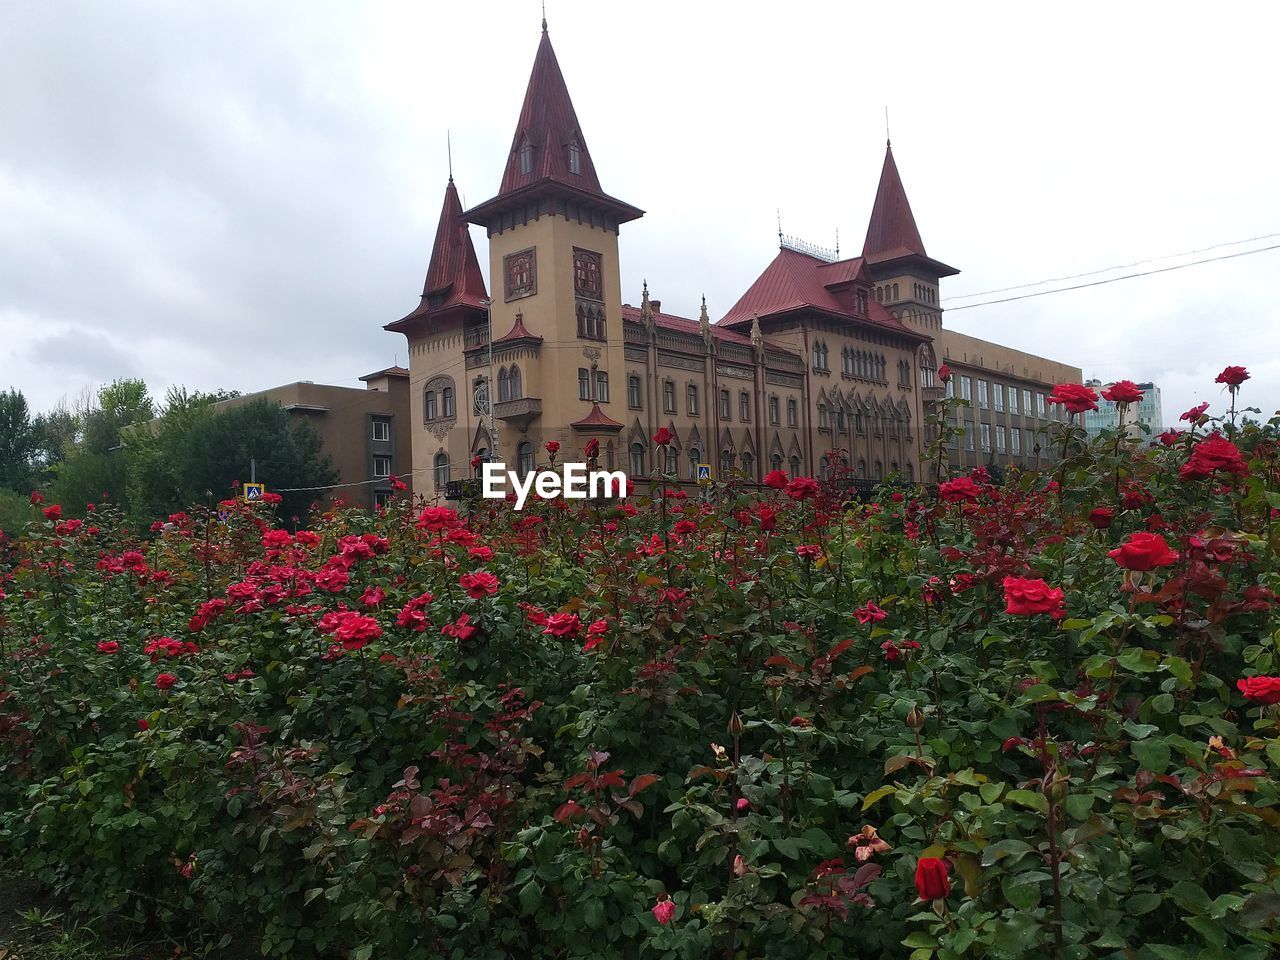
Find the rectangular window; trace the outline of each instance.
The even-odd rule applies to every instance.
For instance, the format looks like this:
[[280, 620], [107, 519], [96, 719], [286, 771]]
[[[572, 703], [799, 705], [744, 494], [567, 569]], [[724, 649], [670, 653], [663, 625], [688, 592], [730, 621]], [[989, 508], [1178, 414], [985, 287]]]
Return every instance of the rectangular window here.
[[676, 412], [675, 393], [674, 383], [668, 380], [663, 383], [663, 402], [664, 412], [673, 414]]
[[769, 420], [771, 425], [779, 425], [780, 421], [779, 406], [779, 399], [775, 396], [771, 396], [768, 401], [769, 411]]
[[972, 381], [970, 377], [966, 376], [961, 376], [961, 399], [968, 401], [972, 401]]
[[578, 374], [579, 396], [580, 400], [591, 400], [591, 391], [590, 375], [587, 368], [578, 368]]
[[979, 409], [986, 409], [988, 406], [988, 382], [979, 378], [977, 382], [978, 394], [978, 403]]
[[1002, 454], [1006, 452], [1006, 431], [1004, 425], [996, 425], [995, 431], [996, 433], [996, 452]]
[[974, 426], [973, 421], [965, 421], [965, 449], [968, 451], [974, 451], [975, 447], [974, 430]]
[[385, 478], [391, 476], [391, 458], [386, 456], [375, 456], [373, 459], [373, 476], [376, 478]]
[[687, 398], [688, 414], [691, 416], [698, 416], [699, 408], [698, 386], [691, 384], [687, 386]]
[[750, 422], [751, 418], [751, 413], [750, 394], [743, 392], [740, 395], [740, 419], [744, 422]]
[[995, 411], [1004, 411], [1004, 387], [999, 384], [993, 384], [993, 407]]
[[609, 402], [609, 385], [607, 372], [601, 371], [597, 371], [596, 376], [596, 399], [598, 402], [605, 403]]
[[443, 416], [447, 418], [451, 418], [455, 416], [454, 390], [452, 386], [448, 386], [442, 389], [443, 411]]
[[1044, 418], [1046, 409], [1045, 394], [1041, 393], [1037, 393], [1036, 398], [1036, 409], [1039, 416]]
[[386, 506], [390, 503], [392, 496], [392, 491], [379, 490], [374, 492], [375, 508], [382, 508]]
[[946, 381], [945, 388], [945, 396], [948, 398], [954, 398], [954, 378], [950, 378]]
[[1009, 411], [1010, 413], [1014, 414], [1018, 413], [1018, 389], [1015, 387], [1009, 387], [1008, 391]]
[[980, 424], [981, 436], [981, 446], [982, 452], [987, 453], [991, 452], [991, 448], [990, 425], [985, 423]]
[[729, 390], [721, 390], [719, 396], [719, 415], [721, 420], [727, 421], [731, 419], [731, 402]]
[[628, 381], [628, 403], [631, 408], [636, 409], [641, 409], [641, 381], [639, 377], [631, 376]]
[[425, 420], [430, 421], [436, 419], [437, 415], [437, 394], [433, 391], [428, 391], [425, 395]]
[[798, 412], [797, 403], [794, 398], [788, 398], [787, 403], [787, 418], [789, 427], [796, 427], [798, 423]]
[[374, 418], [372, 421], [372, 439], [375, 441], [390, 441], [390, 421], [385, 418]]
[[1021, 455], [1021, 428], [1014, 427], [1011, 431], [1011, 451], [1013, 455]]

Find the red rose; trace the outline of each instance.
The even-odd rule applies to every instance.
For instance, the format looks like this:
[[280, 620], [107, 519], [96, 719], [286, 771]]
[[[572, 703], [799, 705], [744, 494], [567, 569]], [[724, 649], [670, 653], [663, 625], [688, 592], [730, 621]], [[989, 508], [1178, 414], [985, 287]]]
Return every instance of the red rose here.
[[818, 560], [822, 555], [821, 547], [815, 544], [804, 544], [796, 547], [795, 551], [798, 557], [809, 560]]
[[674, 918], [676, 913], [676, 905], [668, 898], [665, 897], [656, 903], [652, 909], [652, 914], [659, 924], [664, 926], [670, 924]]
[[789, 481], [785, 472], [781, 470], [773, 470], [765, 474], [763, 481], [764, 485], [774, 489], [784, 489], [787, 485]]
[[1166, 447], [1172, 447], [1184, 436], [1183, 432], [1175, 429], [1168, 429], [1157, 436], [1162, 445]]
[[484, 457], [477, 455], [470, 460], [470, 466], [472, 470], [478, 469], [484, 461]]
[[580, 619], [576, 614], [568, 613], [558, 613], [548, 617], [543, 633], [559, 637], [572, 637], [578, 634], [582, 625]]
[[144, 731], [148, 730], [150, 725], [148, 719], [142, 718], [137, 721], [137, 729], [140, 731]]
[[30, 495], [30, 504], [34, 506], [38, 505], [44, 501], [43, 495], [38, 491], [33, 491]]
[[937, 378], [944, 383], [949, 382], [953, 373], [947, 364], [943, 363], [938, 369], [937, 374]]
[[1244, 475], [1248, 473], [1248, 469], [1238, 448], [1229, 440], [1219, 434], [1215, 433], [1195, 444], [1189, 459], [1180, 469], [1180, 476], [1182, 480], [1205, 479], [1220, 471], [1235, 475]]
[[1180, 420], [1195, 423], [1199, 421], [1200, 417], [1204, 415], [1209, 406], [1209, 402], [1203, 402], [1180, 415]]
[[1119, 405], [1141, 402], [1144, 394], [1133, 381], [1121, 380], [1113, 384], [1107, 389], [1102, 392], [1102, 398]]
[[551, 440], [546, 442], [544, 446], [549, 455], [553, 458], [555, 457], [559, 450], [561, 445], [558, 441]]
[[171, 689], [178, 679], [175, 675], [168, 673], [161, 673], [156, 677], [155, 684], [158, 689], [165, 691]]
[[1272, 705], [1280, 703], [1280, 677], [1260, 676], [1238, 679], [1237, 687], [1244, 697], [1251, 702], [1261, 705]]
[[1056, 617], [1064, 612], [1064, 595], [1062, 590], [1050, 587], [1042, 579], [1011, 577], [1005, 577], [1003, 582], [1006, 604], [1006, 613], [1014, 615], [1031, 615], [1047, 613]]
[[1102, 507], [1093, 509], [1089, 514], [1088, 518], [1090, 522], [1095, 528], [1100, 530], [1109, 528], [1112, 524], [1114, 511], [1111, 508]]
[[600, 444], [598, 439], [593, 438], [588, 440], [584, 447], [584, 454], [588, 459], [592, 459], [598, 456], [600, 448]]
[[1119, 547], [1110, 551], [1108, 555], [1120, 566], [1129, 570], [1145, 572], [1174, 564], [1179, 558], [1179, 553], [1170, 549], [1163, 537], [1157, 534], [1142, 532], [1135, 532]]
[[1090, 410], [1097, 410], [1098, 395], [1093, 389], [1081, 384], [1056, 384], [1053, 391], [1046, 399], [1047, 403], [1063, 405], [1070, 413], [1081, 414]]
[[114, 641], [100, 641], [96, 645], [97, 652], [105, 654], [114, 654], [119, 652], [120, 646], [118, 642]]
[[652, 437], [654, 443], [659, 446], [663, 446], [667, 445], [673, 440], [675, 435], [666, 427], [661, 427]]
[[472, 599], [480, 599], [497, 592], [499, 584], [497, 577], [490, 573], [482, 572], [464, 574], [459, 581], [460, 585]]
[[468, 639], [476, 632], [477, 628], [470, 625], [470, 618], [469, 614], [464, 614], [459, 617], [455, 623], [449, 623], [442, 627], [441, 631], [442, 635], [451, 637], [460, 641], [464, 641]]
[[820, 489], [818, 482], [811, 477], [796, 477], [791, 480], [785, 488], [786, 495], [793, 500], [800, 501], [816, 496]]
[[881, 608], [873, 602], [869, 601], [863, 606], [853, 611], [860, 625], [865, 625], [875, 623], [883, 620], [887, 617], [887, 613]]
[[1215, 379], [1215, 383], [1222, 383], [1234, 388], [1239, 386], [1246, 380], [1250, 378], [1250, 376], [1245, 368], [1240, 366], [1227, 366]]
[[948, 502], [977, 501], [982, 489], [969, 477], [961, 477], [951, 480], [942, 482], [939, 486], [938, 490], [940, 498]]
[[932, 901], [946, 898], [950, 894], [949, 865], [947, 861], [939, 858], [925, 857], [918, 860], [915, 877], [915, 886], [921, 900]]
[[44, 508], [43, 513], [46, 519], [56, 521], [61, 518], [61, 505], [55, 504], [48, 507]]
[[429, 506], [425, 508], [419, 516], [416, 524], [419, 529], [432, 532], [437, 532], [451, 529], [459, 524], [458, 514], [450, 508]]
[[347, 651], [361, 649], [382, 634], [381, 626], [373, 618], [354, 611], [341, 611], [334, 619], [333, 635]]

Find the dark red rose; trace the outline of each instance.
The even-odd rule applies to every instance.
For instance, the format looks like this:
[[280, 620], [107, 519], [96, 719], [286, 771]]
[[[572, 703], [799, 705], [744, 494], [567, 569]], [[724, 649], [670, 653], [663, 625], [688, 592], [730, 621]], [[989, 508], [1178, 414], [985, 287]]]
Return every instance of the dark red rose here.
[[1101, 392], [1103, 398], [1118, 405], [1141, 402], [1144, 394], [1135, 383], [1129, 380], [1120, 380]]
[[1093, 509], [1089, 514], [1088, 518], [1090, 522], [1095, 528], [1100, 530], [1109, 528], [1112, 524], [1114, 511], [1111, 508], [1102, 507]]
[[55, 504], [48, 507], [44, 508], [43, 513], [46, 519], [56, 521], [61, 518], [61, 505]]
[[582, 625], [579, 617], [572, 613], [558, 613], [548, 617], [543, 633], [559, 637], [574, 637], [579, 633]]
[[1064, 611], [1064, 595], [1063, 590], [1049, 587], [1044, 580], [1009, 576], [1004, 579], [1003, 584], [1006, 603], [1006, 613], [1014, 615], [1023, 615], [1048, 614], [1059, 617]]
[[1175, 429], [1168, 429], [1157, 436], [1162, 445], [1166, 447], [1172, 447], [1184, 436], [1183, 432]]
[[600, 448], [599, 439], [593, 438], [588, 440], [584, 447], [584, 454], [588, 459], [592, 459], [598, 456]]
[[1063, 406], [1071, 413], [1081, 414], [1090, 410], [1097, 410], [1098, 394], [1091, 388], [1080, 384], [1071, 383], [1055, 385], [1052, 394], [1047, 397], [1046, 401], [1051, 404], [1059, 404]]
[[915, 877], [915, 886], [921, 900], [932, 901], [946, 898], [950, 894], [949, 865], [947, 861], [939, 858], [925, 857], [918, 860]]
[[1215, 383], [1222, 383], [1234, 388], [1242, 384], [1246, 380], [1251, 378], [1245, 367], [1239, 366], [1227, 366], [1215, 379]]
[[1272, 705], [1280, 703], [1280, 677], [1260, 676], [1238, 679], [1237, 687], [1244, 697], [1251, 702], [1261, 705]]
[[937, 374], [938, 380], [946, 384], [951, 378], [952, 372], [947, 364], [943, 363], [938, 369]]
[[156, 687], [161, 690], [167, 690], [171, 689], [178, 679], [175, 675], [168, 673], [160, 673], [155, 680]]
[[549, 455], [553, 458], [555, 457], [559, 450], [561, 445], [558, 441], [550, 440], [545, 443], [545, 448]]
[[1193, 423], [1197, 423], [1207, 410], [1210, 403], [1206, 401], [1196, 406], [1181, 414], [1179, 420], [1186, 421]]
[[789, 480], [785, 472], [781, 470], [772, 470], [765, 475], [763, 479], [764, 485], [774, 489], [784, 489], [787, 485]]
[[969, 477], [961, 477], [951, 480], [942, 482], [939, 486], [938, 490], [940, 498], [948, 502], [977, 501], [983, 489]]
[[797, 501], [808, 499], [818, 494], [820, 488], [818, 482], [810, 477], [795, 477], [785, 486], [785, 492], [788, 497]]
[[497, 577], [490, 573], [482, 571], [474, 573], [469, 573], [462, 576], [459, 581], [460, 585], [472, 599], [480, 599], [497, 592], [499, 584]]
[[1157, 534], [1142, 532], [1135, 532], [1119, 547], [1110, 551], [1108, 555], [1120, 566], [1129, 570], [1145, 572], [1174, 564], [1179, 558], [1179, 552], [1171, 550], [1163, 537]]
[[451, 529], [459, 524], [458, 514], [450, 508], [429, 506], [423, 509], [416, 523], [417, 527], [422, 530], [432, 532], [438, 532]]
[[661, 427], [652, 437], [654, 443], [659, 446], [664, 446], [669, 444], [673, 440], [675, 435], [666, 427]]
[[1234, 475], [1244, 475], [1248, 473], [1248, 468], [1243, 459], [1240, 450], [1229, 440], [1219, 434], [1215, 433], [1195, 444], [1189, 459], [1180, 469], [1180, 476], [1182, 480], [1205, 479], [1220, 471]]

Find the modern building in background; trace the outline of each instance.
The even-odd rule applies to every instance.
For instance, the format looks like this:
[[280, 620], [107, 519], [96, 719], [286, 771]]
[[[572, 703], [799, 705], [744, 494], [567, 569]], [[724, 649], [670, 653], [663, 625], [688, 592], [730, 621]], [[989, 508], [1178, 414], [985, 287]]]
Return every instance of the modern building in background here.
[[[1143, 399], [1135, 406], [1130, 404], [1124, 416], [1128, 433], [1138, 439], [1150, 438], [1164, 430], [1164, 426], [1159, 387], [1152, 382], [1136, 384], [1143, 393]], [[1098, 402], [1099, 410], [1085, 412], [1084, 426], [1090, 437], [1096, 437], [1104, 431], [1117, 429], [1119, 425], [1119, 411], [1116, 405], [1101, 398]], [[1104, 383], [1097, 379], [1090, 379], [1084, 384], [1094, 389], [1101, 396], [1103, 390], [1110, 388], [1112, 383]]]
[[[277, 402], [294, 418], [312, 423], [322, 439], [322, 453], [330, 456], [339, 475], [338, 484], [327, 498], [321, 494], [316, 499], [342, 499], [346, 504], [374, 507], [384, 504], [392, 492], [391, 479], [394, 475], [414, 489], [411, 474], [411, 423], [409, 413], [409, 370], [395, 366], [359, 378], [367, 384], [365, 389], [319, 384], [306, 381], [279, 386], [217, 403], [215, 409], [232, 409], [263, 398]], [[265, 466], [257, 476], [271, 488], [269, 469]]]
[[[858, 478], [924, 480], [929, 412], [944, 393], [935, 371], [944, 358], [975, 397], [963, 423], [969, 430], [952, 461], [1035, 465], [1043, 460], [1033, 437], [1052, 413], [1042, 403], [1055, 382], [1080, 382], [1081, 370], [942, 329], [940, 282], [959, 271], [927, 254], [888, 145], [861, 255], [849, 258], [780, 236], [778, 253], [726, 314], [713, 323], [704, 300], [695, 320], [666, 310], [645, 285], [636, 307], [622, 300], [619, 229], [645, 212], [604, 192], [544, 25], [500, 187], [494, 197], [464, 212], [450, 176], [420, 302], [409, 314], [385, 327], [409, 340], [413, 465], [420, 493], [442, 491], [447, 481], [471, 475], [473, 458], [497, 459], [520, 471], [534, 470], [547, 441], [560, 441], [569, 459], [590, 439], [599, 440], [604, 465], [641, 477], [659, 469], [689, 479], [699, 461], [712, 464], [718, 477], [737, 471], [756, 482], [769, 470], [821, 475], [835, 453]], [[467, 223], [486, 227], [493, 293], [487, 290]], [[674, 433], [674, 442], [660, 451], [650, 438], [662, 426]]]

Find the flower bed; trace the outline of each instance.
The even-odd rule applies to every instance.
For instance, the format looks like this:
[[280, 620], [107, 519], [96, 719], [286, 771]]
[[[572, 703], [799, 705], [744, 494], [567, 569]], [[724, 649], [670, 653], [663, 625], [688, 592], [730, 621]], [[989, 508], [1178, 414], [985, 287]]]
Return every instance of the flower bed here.
[[228, 504], [172, 516], [144, 536], [124, 529], [109, 505], [72, 520], [52, 508], [24, 534], [0, 539], [0, 853], [90, 910], [256, 938], [269, 956], [431, 957], [1005, 957], [1262, 958], [1274, 955], [1280, 909], [1275, 652], [1277, 457], [1272, 439], [1217, 423], [1200, 410], [1185, 431], [1146, 451], [1109, 434], [1090, 448], [1066, 430], [1060, 471], [993, 484], [982, 470], [922, 492], [851, 506], [815, 482], [771, 474], [762, 490], [720, 488], [715, 505], [675, 489], [614, 504], [532, 500], [523, 511], [484, 501], [464, 513], [396, 501], [381, 515], [335, 510], [296, 534], [273, 527], [269, 507]]

